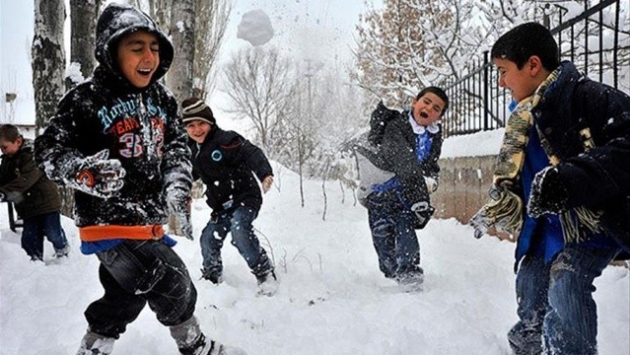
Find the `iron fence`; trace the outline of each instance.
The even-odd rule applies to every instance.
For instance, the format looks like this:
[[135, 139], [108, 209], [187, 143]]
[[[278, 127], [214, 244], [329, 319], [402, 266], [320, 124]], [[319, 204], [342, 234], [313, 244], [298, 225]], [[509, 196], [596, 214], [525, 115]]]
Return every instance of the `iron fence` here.
[[[554, 5], [554, 11], [550, 11], [539, 21], [549, 28], [559, 45], [560, 56], [561, 60], [571, 60], [578, 69], [594, 80], [600, 81], [625, 92], [630, 92], [630, 12], [628, 0], [602, 0], [595, 6], [588, 8], [588, 2], [584, 1], [584, 10], [580, 14], [570, 17], [574, 11], [558, 5]], [[489, 52], [485, 51], [478, 63], [474, 63], [473, 69], [459, 79], [448, 80], [444, 86], [451, 102], [451, 106], [443, 119], [445, 136], [467, 134], [485, 130], [491, 130], [504, 127], [509, 113], [508, 107], [512, 99], [508, 92], [498, 86], [498, 74], [489, 57]], [[624, 22], [620, 19], [623, 10]]]

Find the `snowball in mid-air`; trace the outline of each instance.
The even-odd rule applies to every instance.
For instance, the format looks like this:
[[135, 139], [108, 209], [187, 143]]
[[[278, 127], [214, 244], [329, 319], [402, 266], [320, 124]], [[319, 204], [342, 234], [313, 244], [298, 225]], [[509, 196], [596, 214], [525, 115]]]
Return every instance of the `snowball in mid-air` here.
[[262, 10], [254, 10], [244, 13], [242, 19], [237, 28], [237, 38], [244, 39], [254, 46], [261, 46], [268, 42], [273, 38], [274, 32], [269, 16]]

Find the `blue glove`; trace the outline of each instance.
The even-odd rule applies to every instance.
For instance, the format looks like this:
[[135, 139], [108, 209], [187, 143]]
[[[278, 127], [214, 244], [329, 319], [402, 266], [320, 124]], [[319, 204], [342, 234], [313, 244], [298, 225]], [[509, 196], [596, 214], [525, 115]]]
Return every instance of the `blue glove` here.
[[108, 159], [109, 155], [109, 151], [105, 149], [92, 156], [76, 161], [76, 167], [72, 170], [75, 173], [64, 179], [67, 186], [91, 195], [105, 199], [109, 198], [117, 194], [124, 184], [124, 177], [126, 173], [118, 159]]

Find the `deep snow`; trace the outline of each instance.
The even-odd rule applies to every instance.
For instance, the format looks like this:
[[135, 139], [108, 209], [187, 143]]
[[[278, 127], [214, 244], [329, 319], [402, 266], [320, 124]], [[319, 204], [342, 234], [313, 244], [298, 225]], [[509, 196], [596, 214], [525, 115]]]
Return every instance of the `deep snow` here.
[[[514, 245], [490, 237], [474, 240], [472, 229], [453, 220], [434, 220], [418, 234], [421, 245], [422, 265], [426, 273], [425, 291], [414, 294], [401, 292], [397, 285], [380, 274], [369, 234], [366, 209], [355, 204], [350, 190], [342, 194], [338, 183], [326, 183], [328, 202], [325, 222], [321, 181], [305, 181], [305, 208], [300, 207], [298, 177], [275, 166], [276, 186], [267, 194], [259, 217], [255, 222], [262, 242], [273, 255], [281, 285], [275, 297], [256, 297], [256, 283], [236, 249], [229, 242], [223, 247], [225, 282], [218, 287], [200, 279], [201, 260], [198, 239], [210, 213], [202, 199], [193, 201], [194, 241], [180, 239], [175, 249], [187, 264], [199, 291], [197, 314], [206, 333], [219, 341], [244, 348], [251, 355], [291, 354], [314, 355], [360, 354], [364, 355], [459, 354], [504, 355], [509, 354], [505, 334], [517, 319], [512, 266]], [[19, 236], [8, 229], [7, 215], [2, 211], [0, 220], [0, 355], [73, 355], [87, 326], [82, 313], [89, 303], [102, 295], [97, 273], [98, 262], [95, 256], [84, 256], [79, 253], [77, 231], [70, 219], [64, 218], [63, 224], [72, 246], [72, 254], [59, 264], [52, 259], [52, 245], [46, 241], [46, 264], [31, 262], [20, 247]], [[600, 355], [630, 355], [630, 273], [626, 268], [609, 267], [596, 282], [595, 298], [598, 304]], [[177, 349], [166, 328], [160, 325], [147, 307], [116, 344], [113, 355], [158, 355], [177, 354]]]

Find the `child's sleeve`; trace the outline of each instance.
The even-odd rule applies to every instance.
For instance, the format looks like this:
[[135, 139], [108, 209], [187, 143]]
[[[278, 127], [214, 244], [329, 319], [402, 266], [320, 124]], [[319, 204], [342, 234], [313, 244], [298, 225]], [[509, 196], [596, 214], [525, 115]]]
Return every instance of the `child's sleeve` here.
[[247, 140], [244, 140], [240, 149], [241, 149], [240, 156], [243, 157], [243, 164], [248, 167], [249, 170], [253, 171], [259, 180], [262, 181], [265, 177], [269, 176], [273, 176], [272, 168], [267, 158], [261, 149]]
[[35, 139], [35, 151], [34, 155], [35, 161], [50, 179], [58, 183], [64, 183], [64, 179], [70, 179], [74, 172], [74, 168], [83, 156], [76, 148], [76, 139], [78, 134], [74, 123], [77, 117], [83, 115], [81, 108], [88, 104], [82, 101], [75, 95], [75, 91], [70, 91], [60, 102], [56, 114], [49, 120], [49, 125], [42, 134]]

